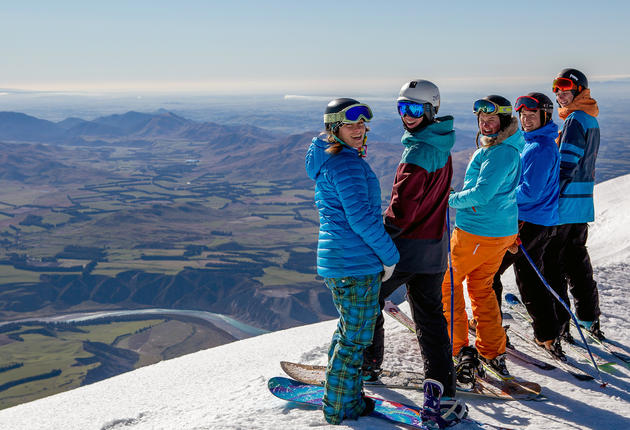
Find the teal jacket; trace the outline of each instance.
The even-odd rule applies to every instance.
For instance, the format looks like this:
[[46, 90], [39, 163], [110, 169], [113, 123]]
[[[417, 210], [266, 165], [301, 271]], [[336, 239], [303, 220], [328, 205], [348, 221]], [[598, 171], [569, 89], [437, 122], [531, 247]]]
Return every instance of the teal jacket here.
[[518, 208], [516, 198], [516, 189], [519, 183], [521, 172], [520, 154], [525, 144], [522, 131], [518, 130], [518, 121], [513, 117], [511, 124], [494, 138], [482, 136], [482, 147], [475, 152], [467, 168], [462, 191], [450, 194], [449, 205], [457, 210], [455, 226], [471, 234], [487, 237], [503, 237], [518, 234]]

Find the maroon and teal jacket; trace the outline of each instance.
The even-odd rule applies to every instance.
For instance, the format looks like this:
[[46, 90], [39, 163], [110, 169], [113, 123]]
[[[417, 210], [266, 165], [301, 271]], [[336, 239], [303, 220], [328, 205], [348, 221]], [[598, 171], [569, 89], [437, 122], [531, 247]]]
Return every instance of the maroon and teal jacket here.
[[390, 204], [385, 213], [384, 218], [385, 225], [400, 253], [400, 260], [396, 267], [398, 271], [413, 273], [442, 273], [446, 270], [448, 243], [449, 238], [446, 232], [446, 213], [452, 175], [452, 161], [450, 152], [455, 142], [455, 132], [453, 128], [453, 116], [440, 117], [433, 123], [416, 132], [405, 132], [401, 140], [405, 148], [395, 176]]

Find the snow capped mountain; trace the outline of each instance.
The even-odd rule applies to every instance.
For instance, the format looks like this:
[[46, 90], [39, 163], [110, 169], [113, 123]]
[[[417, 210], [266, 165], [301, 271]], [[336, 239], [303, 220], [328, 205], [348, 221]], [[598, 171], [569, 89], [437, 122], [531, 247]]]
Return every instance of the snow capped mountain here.
[[[356, 429], [397, 428], [389, 423], [370, 417], [344, 422], [342, 426], [327, 426], [320, 410], [290, 404], [275, 398], [268, 392], [266, 384], [269, 377], [283, 375], [278, 362], [284, 360], [325, 364], [328, 345], [337, 321], [332, 320], [315, 324], [258, 336], [163, 362], [80, 388], [0, 411], [0, 429], [27, 430], [45, 429], [84, 430], [163, 429], [251, 429], [351, 428]], [[520, 429], [630, 429], [630, 370], [618, 363], [614, 374], [602, 374], [609, 386], [602, 388], [595, 381], [578, 381], [560, 370], [542, 371], [510, 362], [510, 371], [519, 377], [540, 383], [548, 400], [544, 402], [491, 401], [479, 398], [463, 397], [470, 407], [470, 416], [478, 421]], [[602, 328], [608, 336], [626, 346], [630, 345], [630, 331], [628, 281], [630, 276], [630, 179], [628, 175], [596, 185], [596, 221], [590, 230], [589, 247], [599, 287], [602, 312]], [[415, 370], [422, 366], [416, 341], [401, 325], [386, 317], [386, 351], [384, 368]], [[417, 404], [422, 402], [422, 393], [413, 391], [380, 389], [374, 393], [388, 399]], [[505, 275], [506, 291], [516, 293], [512, 273]], [[462, 424], [454, 428], [478, 428], [471, 424]]]

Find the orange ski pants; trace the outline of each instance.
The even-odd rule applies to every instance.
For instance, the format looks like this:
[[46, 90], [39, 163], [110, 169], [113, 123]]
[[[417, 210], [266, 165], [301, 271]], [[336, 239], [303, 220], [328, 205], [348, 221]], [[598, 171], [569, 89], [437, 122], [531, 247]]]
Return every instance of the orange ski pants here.
[[[468, 317], [465, 307], [463, 284], [465, 279], [472, 309], [473, 317], [477, 322], [475, 345], [480, 355], [488, 359], [492, 359], [501, 354], [505, 353], [506, 343], [506, 336], [502, 324], [502, 318], [496, 296], [492, 287], [494, 276], [501, 264], [503, 257], [509, 246], [515, 242], [517, 235], [502, 237], [487, 237], [475, 235], [456, 228], [451, 236], [451, 247], [454, 291], [453, 326], [453, 355], [457, 355], [461, 348], [468, 345]], [[444, 313], [447, 321], [450, 337], [451, 329], [451, 284], [450, 271], [447, 269], [442, 285], [442, 295]]]

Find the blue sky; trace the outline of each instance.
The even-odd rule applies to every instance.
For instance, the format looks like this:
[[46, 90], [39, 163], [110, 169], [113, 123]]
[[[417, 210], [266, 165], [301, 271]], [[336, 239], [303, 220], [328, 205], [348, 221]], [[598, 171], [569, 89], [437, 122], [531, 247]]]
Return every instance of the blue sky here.
[[412, 78], [425, 78], [455, 88], [529, 82], [549, 82], [561, 68], [571, 66], [582, 70], [592, 79], [630, 76], [630, 2], [614, 1], [429, 2], [421, 1], [392, 2], [374, 1], [185, 1], [24, 1], [0, 5], [2, 49], [0, 87], [46, 90], [139, 90], [317, 94], [344, 89], [355, 91], [370, 87], [376, 92], [389, 90]]

